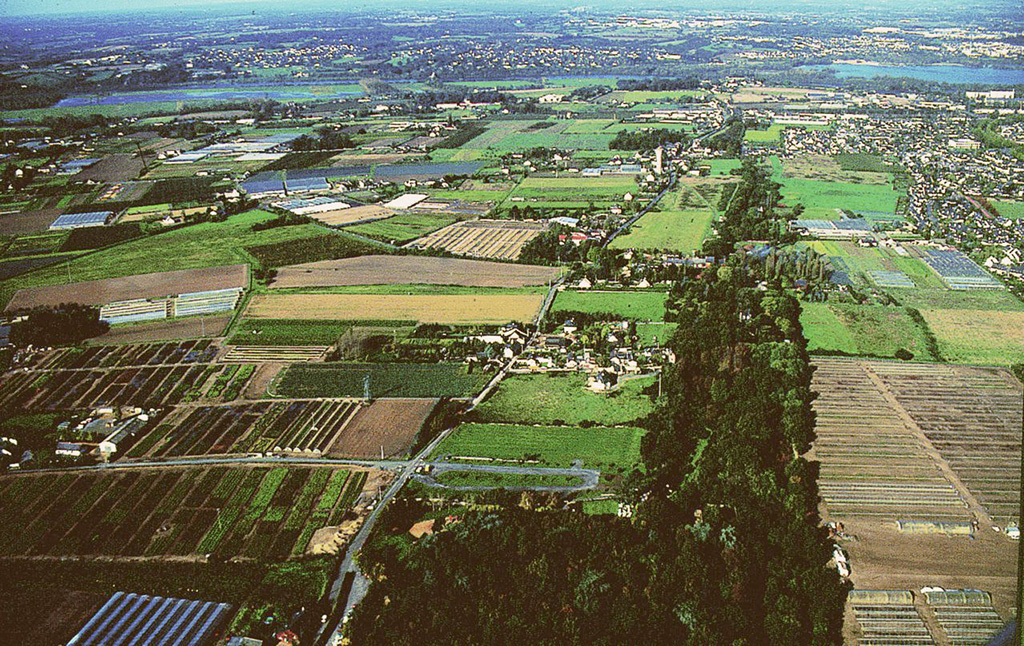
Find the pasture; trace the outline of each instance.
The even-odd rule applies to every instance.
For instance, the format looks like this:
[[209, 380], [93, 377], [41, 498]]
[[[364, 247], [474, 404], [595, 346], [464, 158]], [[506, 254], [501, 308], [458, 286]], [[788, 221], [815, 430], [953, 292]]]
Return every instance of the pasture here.
[[527, 177], [513, 190], [502, 204], [503, 208], [510, 208], [518, 204], [520, 208], [527, 206], [551, 208], [586, 208], [591, 204], [598, 207], [606, 207], [622, 203], [625, 194], [630, 193], [635, 196], [639, 190], [633, 175], [604, 175], [599, 177]]
[[643, 321], [663, 321], [665, 314], [666, 292], [650, 291], [599, 291], [567, 289], [558, 293], [552, 305], [552, 314], [565, 311], [576, 311], [594, 314], [608, 314], [610, 318], [622, 318]]
[[965, 309], [921, 309], [921, 314], [936, 337], [941, 354], [948, 360], [959, 363], [972, 363], [994, 365], [1006, 365], [1024, 361], [1024, 312]]
[[586, 389], [586, 376], [581, 374], [561, 375], [536, 374], [511, 376], [503, 380], [497, 390], [475, 410], [472, 421], [576, 426], [590, 422], [597, 425], [610, 426], [633, 424], [653, 411], [653, 404], [643, 390], [656, 382], [656, 376], [626, 380], [617, 391], [610, 394], [595, 393]]
[[[640, 462], [640, 441], [644, 430], [634, 427], [610, 428], [606, 427], [530, 426], [511, 424], [462, 424], [435, 449], [431, 459], [456, 460], [463, 458], [491, 458], [500, 462], [524, 460], [551, 467], [570, 467], [577, 463], [584, 468], [629, 469]], [[466, 460], [478, 464], [480, 460]]]
[[903, 308], [878, 305], [803, 303], [800, 321], [805, 335], [808, 340], [808, 351], [813, 353], [819, 351], [879, 357], [892, 357], [899, 348], [909, 350], [917, 360], [939, 359], [931, 356], [925, 332]]
[[774, 175], [773, 179], [783, 185], [781, 191], [785, 205], [792, 207], [801, 203], [805, 209], [801, 217], [823, 219], [838, 219], [838, 210], [843, 209], [859, 212], [894, 214], [899, 194], [890, 184], [856, 183], [848, 181], [829, 180], [790, 176], [784, 169], [783, 163], [773, 158]]
[[1024, 202], [1015, 202], [996, 200], [992, 200], [991, 203], [1002, 217], [1016, 220], [1020, 219], [1024, 219]]
[[426, 323], [461, 324], [494, 324], [514, 321], [529, 322], [534, 319], [544, 299], [542, 294], [489, 294], [467, 295], [433, 294], [394, 295], [386, 294], [346, 294], [319, 293], [315, 294], [259, 294], [254, 296], [246, 312], [247, 317], [253, 319], [296, 319], [345, 321], [390, 320], [416, 321]]

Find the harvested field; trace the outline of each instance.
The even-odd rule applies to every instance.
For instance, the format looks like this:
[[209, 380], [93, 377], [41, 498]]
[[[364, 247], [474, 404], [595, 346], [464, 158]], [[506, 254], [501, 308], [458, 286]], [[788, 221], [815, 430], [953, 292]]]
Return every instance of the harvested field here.
[[0, 215], [0, 235], [21, 235], [46, 231], [51, 223], [60, 215], [60, 210], [53, 208], [47, 208], [12, 214]]
[[322, 287], [355, 285], [428, 284], [485, 287], [517, 287], [546, 284], [558, 277], [560, 269], [552, 267], [498, 263], [472, 260], [407, 256], [384, 256], [376, 255], [295, 265], [279, 269], [272, 288]]
[[483, 220], [456, 223], [428, 235], [411, 244], [419, 248], [438, 248], [457, 254], [479, 257], [512, 260], [518, 258], [524, 245], [548, 228], [547, 223]]
[[534, 319], [544, 299], [542, 294], [419, 295], [336, 294], [271, 294], [255, 296], [245, 314], [252, 319], [280, 319], [297, 318], [320, 320], [404, 320], [428, 323], [459, 324], [495, 324], [513, 321], [528, 322]]
[[345, 428], [339, 433], [325, 453], [332, 457], [374, 458], [381, 457], [399, 457], [407, 454], [415, 439], [437, 403], [436, 399], [385, 399], [373, 401], [369, 406], [361, 407]]
[[195, 339], [205, 337], [216, 337], [222, 334], [231, 320], [232, 315], [220, 316], [194, 317], [149, 323], [115, 326], [103, 335], [90, 340], [90, 343], [101, 344], [129, 344], [186, 339]]
[[71, 181], [80, 182], [90, 181], [105, 182], [121, 182], [138, 178], [145, 167], [143, 160], [127, 153], [116, 153], [108, 156], [73, 176]]
[[86, 305], [101, 305], [124, 300], [158, 298], [194, 292], [248, 287], [248, 264], [233, 265], [144, 274], [124, 277], [24, 289], [17, 291], [7, 306], [6, 312], [42, 306], [52, 307], [67, 302], [72, 294], [75, 302]]
[[244, 468], [215, 467], [203, 468], [121, 469], [107, 472], [17, 475], [0, 478], [0, 509], [6, 517], [23, 529], [0, 546], [0, 555], [27, 557], [55, 556], [97, 558], [194, 557], [216, 551], [224, 555], [279, 560], [302, 554], [316, 529], [339, 522], [357, 497], [365, 481], [363, 473], [327, 467], [283, 468]]
[[328, 226], [342, 226], [368, 222], [388, 218], [398, 214], [399, 212], [382, 206], [372, 205], [363, 205], [344, 209], [310, 214], [311, 218], [315, 219]]

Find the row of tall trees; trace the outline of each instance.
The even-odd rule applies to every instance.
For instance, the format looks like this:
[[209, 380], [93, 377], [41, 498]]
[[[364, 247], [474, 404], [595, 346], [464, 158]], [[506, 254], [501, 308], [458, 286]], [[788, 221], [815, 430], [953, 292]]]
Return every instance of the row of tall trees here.
[[[663, 390], [641, 446], [643, 466], [627, 477], [622, 494], [636, 506], [632, 519], [563, 512], [557, 504], [540, 509], [521, 503], [475, 511], [411, 545], [400, 536], [423, 512], [412, 497], [394, 502], [359, 558], [375, 582], [348, 625], [354, 643], [543, 643], [766, 644], [839, 644], [846, 587], [828, 566], [832, 545], [818, 515], [817, 468], [802, 458], [814, 437], [810, 364], [799, 320], [800, 305], [772, 275], [764, 286], [766, 267], [728, 246], [721, 262], [708, 269], [686, 269], [671, 290], [665, 318], [678, 326], [670, 343], [678, 361], [664, 373]], [[753, 166], [743, 168], [734, 236], [745, 226], [758, 228], [772, 218], [771, 195], [778, 193]]]

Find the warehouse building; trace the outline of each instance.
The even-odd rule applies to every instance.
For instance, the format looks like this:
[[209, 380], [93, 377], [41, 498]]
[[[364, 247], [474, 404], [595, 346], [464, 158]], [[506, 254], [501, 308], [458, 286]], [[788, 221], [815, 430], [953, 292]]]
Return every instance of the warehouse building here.
[[97, 212], [73, 213], [61, 215], [53, 221], [49, 227], [50, 230], [63, 230], [79, 228], [103, 226], [109, 221], [113, 219], [114, 213], [111, 211], [99, 211]]

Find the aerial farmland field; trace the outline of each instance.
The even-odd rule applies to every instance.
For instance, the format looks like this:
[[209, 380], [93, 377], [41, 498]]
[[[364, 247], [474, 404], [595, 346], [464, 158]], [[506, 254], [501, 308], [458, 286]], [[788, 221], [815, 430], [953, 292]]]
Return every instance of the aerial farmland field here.
[[326, 486], [337, 472], [346, 480], [349, 473], [331, 468], [239, 468], [217, 467], [192, 469], [120, 470], [101, 473], [21, 476], [5, 479], [0, 488], [0, 506], [25, 529], [0, 549], [6, 556], [151, 557], [183, 557], [216, 551], [234, 556], [285, 559], [305, 551], [306, 524], [315, 524], [314, 507], [327, 511], [317, 517], [325, 525], [344, 514], [351, 499], [344, 500], [339, 489]]
[[372, 397], [405, 398], [465, 397], [475, 395], [492, 376], [482, 372], [468, 373], [466, 366], [456, 364], [362, 363], [325, 363], [321, 364], [298, 364], [290, 366], [271, 387], [273, 394], [283, 397], [363, 397], [366, 377], [368, 377]]
[[487, 457], [502, 461], [535, 460], [542, 466], [569, 467], [578, 461], [583, 468], [629, 468], [639, 462], [640, 442], [644, 430], [634, 427], [616, 427], [530, 426], [511, 424], [471, 424], [462, 424], [435, 449], [434, 456], [448, 460], [463, 458]]
[[549, 228], [546, 222], [524, 222], [493, 220], [476, 220], [467, 222], [459, 222], [432, 233], [416, 241], [412, 246], [429, 249], [436, 248], [455, 254], [502, 260], [513, 260], [518, 258], [525, 244]]
[[476, 260], [426, 257], [369, 255], [346, 259], [315, 262], [280, 268], [271, 287], [278, 288], [321, 287], [357, 285], [423, 284], [489, 287], [520, 287], [545, 284], [555, 279], [561, 270], [554, 267], [489, 262]]
[[377, 320], [401, 320], [453, 324], [531, 322], [536, 316], [545, 297], [541, 294], [494, 294], [464, 295], [432, 294], [428, 295], [350, 294], [319, 293], [315, 294], [258, 294], [252, 300], [246, 312], [247, 317], [253, 319], [292, 319], [354, 321]]
[[431, 213], [402, 213], [382, 220], [349, 226], [346, 230], [378, 240], [399, 244], [407, 242], [448, 226], [458, 221], [457, 217], [449, 214]]
[[[516, 375], [505, 379], [493, 395], [475, 410], [473, 421], [557, 425], [564, 424], [577, 426], [587, 422], [607, 426], [634, 424], [653, 411], [653, 402], [642, 390], [657, 382], [655, 377], [631, 379], [623, 382], [619, 390], [610, 394], [595, 393], [586, 389], [586, 378], [583, 374], [561, 375]], [[530, 406], [523, 406], [522, 402], [530, 402]]]
[[590, 203], [600, 207], [623, 203], [624, 196], [628, 193], [636, 195], [638, 188], [633, 175], [604, 175], [600, 177], [527, 177], [514, 189], [502, 205], [507, 208], [517, 204], [521, 207], [527, 206], [557, 208], [586, 208]]
[[576, 311], [594, 314], [601, 314], [644, 321], [660, 321], [664, 319], [667, 293], [655, 291], [617, 291], [573, 290], [567, 289], [558, 293], [552, 306], [552, 313], [568, 311]]

